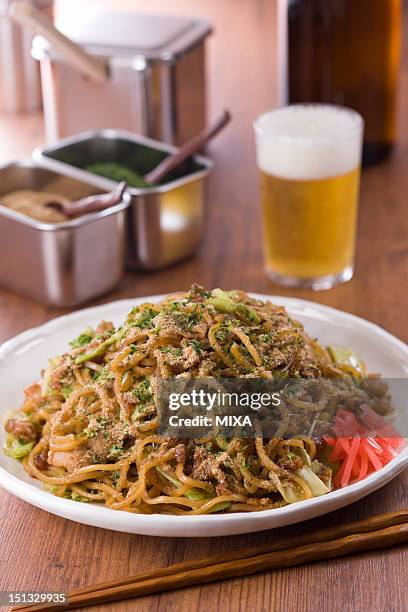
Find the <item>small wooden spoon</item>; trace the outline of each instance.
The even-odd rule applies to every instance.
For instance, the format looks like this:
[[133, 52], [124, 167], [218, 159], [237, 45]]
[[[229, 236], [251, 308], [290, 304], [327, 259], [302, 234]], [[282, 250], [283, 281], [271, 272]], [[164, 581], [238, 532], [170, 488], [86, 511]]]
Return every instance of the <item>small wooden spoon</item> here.
[[126, 182], [121, 182], [114, 191], [104, 194], [98, 194], [83, 198], [73, 202], [61, 200], [62, 201], [51, 201], [46, 203], [45, 206], [59, 210], [69, 218], [75, 217], [93, 212], [101, 211], [117, 204], [123, 199], [124, 192], [127, 188]]
[[10, 4], [10, 17], [21, 26], [32, 33], [41, 35], [46, 38], [55, 50], [61, 54], [67, 63], [78, 70], [81, 74], [98, 83], [104, 83], [108, 81], [109, 77], [109, 67], [106, 60], [93, 56], [88, 53], [79, 45], [75, 43], [64, 35], [54, 27], [53, 23], [29, 2], [16, 1]]
[[231, 115], [229, 111], [225, 110], [220, 118], [209, 128], [205, 129], [179, 148], [177, 152], [172, 154], [167, 157], [155, 168], [142, 178], [150, 185], [155, 185], [171, 171], [198, 151], [227, 125], [231, 119]]

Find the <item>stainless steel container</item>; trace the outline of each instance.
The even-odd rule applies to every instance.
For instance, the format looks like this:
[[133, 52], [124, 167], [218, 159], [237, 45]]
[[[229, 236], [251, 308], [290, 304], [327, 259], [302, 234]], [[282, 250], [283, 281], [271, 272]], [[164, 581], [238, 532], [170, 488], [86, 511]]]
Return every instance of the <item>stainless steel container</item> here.
[[58, 55], [43, 37], [35, 37], [33, 45], [33, 56], [41, 62], [41, 67], [47, 142], [54, 142], [59, 138], [69, 136], [85, 130], [109, 128], [125, 129], [173, 144], [181, 144], [205, 127], [206, 113], [205, 78], [205, 56], [204, 43], [211, 30], [209, 24], [203, 21], [176, 17], [166, 17], [133, 13], [119, 12], [115, 13], [102, 13], [85, 22], [79, 18], [68, 24], [59, 24], [60, 30], [73, 41], [81, 45], [89, 54], [106, 60], [109, 70], [109, 78], [106, 83], [98, 83], [85, 78]]
[[[209, 159], [201, 156], [196, 156], [170, 177], [168, 181], [156, 187], [144, 189], [128, 188], [132, 201], [127, 213], [127, 251], [126, 264], [131, 269], [157, 270], [189, 256], [195, 251], [203, 234], [206, 216], [206, 180], [214, 165]], [[62, 141], [53, 147], [37, 149], [34, 153], [34, 158], [49, 167], [83, 180], [105, 190], [109, 190], [116, 186], [114, 182], [83, 170], [90, 164], [105, 162], [115, 162], [133, 168], [143, 175], [155, 167], [168, 153], [175, 151], [174, 147], [126, 132], [113, 130], [103, 130], [81, 134]]]
[[[37, 64], [31, 56], [31, 48], [33, 36], [11, 20], [8, 14], [11, 0], [0, 0], [0, 112], [21, 112], [38, 110], [41, 106], [41, 95], [40, 72]], [[52, 16], [53, 0], [29, 0], [37, 8], [50, 17]]]
[[67, 222], [55, 224], [44, 223], [23, 215], [1, 205], [1, 196], [13, 191], [26, 189], [38, 191], [46, 190], [74, 199], [102, 191], [87, 183], [38, 166], [31, 160], [25, 160], [0, 166], [0, 284], [49, 305], [61, 307], [72, 307], [105, 293], [118, 283], [123, 273], [124, 259], [124, 230], [125, 212], [130, 199], [127, 193], [121, 203], [105, 211], [90, 214]]

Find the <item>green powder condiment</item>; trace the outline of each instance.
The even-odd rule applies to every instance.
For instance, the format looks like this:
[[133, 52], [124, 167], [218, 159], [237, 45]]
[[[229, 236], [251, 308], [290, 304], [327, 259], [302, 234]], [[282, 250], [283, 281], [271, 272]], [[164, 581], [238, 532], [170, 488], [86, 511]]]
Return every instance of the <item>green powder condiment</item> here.
[[144, 188], [149, 187], [149, 184], [144, 181], [143, 177], [133, 170], [117, 163], [106, 163], [102, 162], [88, 165], [85, 168], [86, 171], [99, 175], [117, 182], [125, 181], [129, 187], [140, 188]]

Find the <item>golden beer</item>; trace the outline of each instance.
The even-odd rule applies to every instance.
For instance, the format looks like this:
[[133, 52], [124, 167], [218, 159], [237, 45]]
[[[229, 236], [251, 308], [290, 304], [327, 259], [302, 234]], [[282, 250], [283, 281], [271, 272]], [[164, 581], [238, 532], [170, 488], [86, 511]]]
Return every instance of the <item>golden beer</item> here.
[[330, 287], [339, 282], [349, 280], [353, 271], [359, 188], [362, 130], [362, 120], [358, 114], [342, 107], [322, 105], [298, 105], [275, 110], [261, 117], [255, 125], [256, 132], [258, 165], [260, 169], [264, 241], [264, 253], [266, 270], [271, 279], [283, 285], [311, 287], [317, 289]]
[[320, 277], [339, 273], [352, 264], [354, 256], [354, 240], [356, 225], [359, 179], [359, 167], [354, 170], [341, 176], [314, 180], [293, 180], [277, 177], [261, 172], [261, 185], [264, 228], [264, 238], [266, 266], [281, 275], [302, 278]]

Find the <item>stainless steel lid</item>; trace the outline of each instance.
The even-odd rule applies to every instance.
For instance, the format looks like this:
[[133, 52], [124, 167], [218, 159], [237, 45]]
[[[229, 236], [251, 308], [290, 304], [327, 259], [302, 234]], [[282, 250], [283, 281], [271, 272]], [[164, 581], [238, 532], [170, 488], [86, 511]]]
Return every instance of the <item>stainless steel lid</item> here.
[[[84, 22], [77, 20], [63, 25], [59, 28], [64, 34], [85, 48], [91, 54], [124, 59], [144, 58], [148, 61], [171, 61], [182, 55], [200, 42], [211, 33], [211, 27], [208, 22], [182, 17], [147, 15], [131, 12], [108, 12], [99, 14]], [[38, 36], [34, 43], [34, 56], [38, 56], [38, 51], [53, 52]]]

